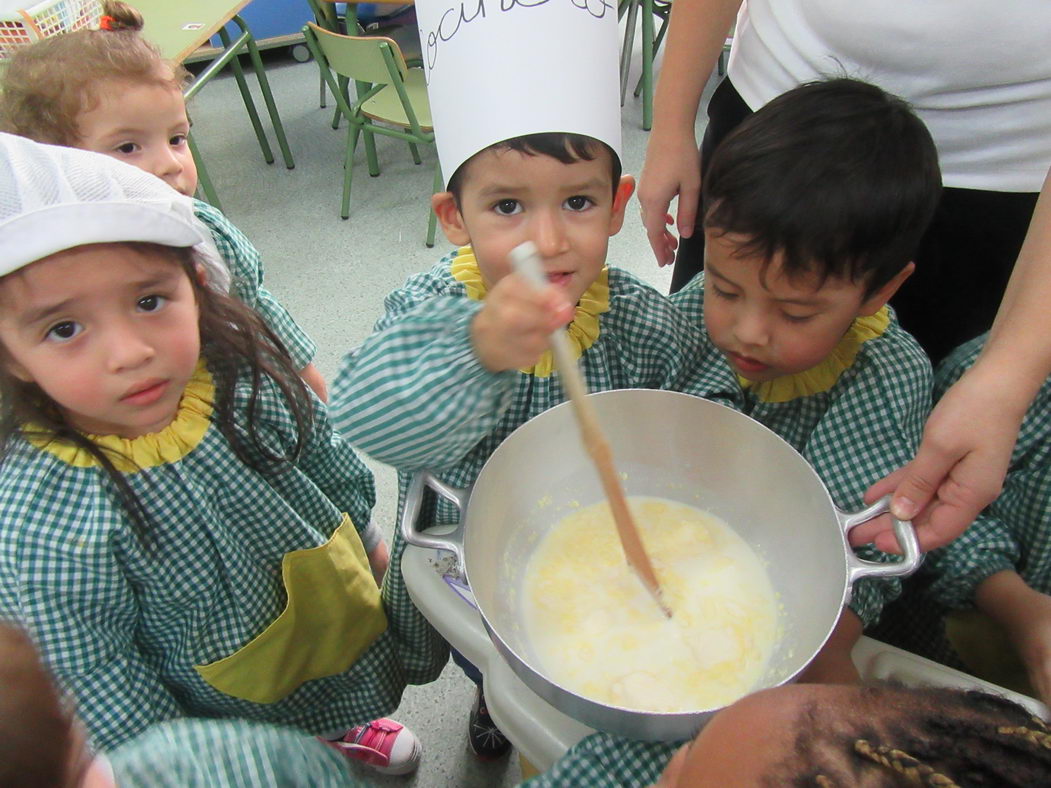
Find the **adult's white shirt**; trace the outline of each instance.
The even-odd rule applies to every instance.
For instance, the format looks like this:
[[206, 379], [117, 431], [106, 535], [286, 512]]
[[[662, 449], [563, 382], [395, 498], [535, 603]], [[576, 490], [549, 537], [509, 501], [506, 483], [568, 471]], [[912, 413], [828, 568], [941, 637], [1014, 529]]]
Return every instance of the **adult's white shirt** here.
[[863, 79], [907, 100], [927, 125], [937, 145], [945, 186], [1013, 192], [1038, 192], [1051, 165], [1051, 0], [745, 0], [739, 14], [728, 66], [729, 79], [753, 111], [798, 84], [830, 76], [849, 76]]

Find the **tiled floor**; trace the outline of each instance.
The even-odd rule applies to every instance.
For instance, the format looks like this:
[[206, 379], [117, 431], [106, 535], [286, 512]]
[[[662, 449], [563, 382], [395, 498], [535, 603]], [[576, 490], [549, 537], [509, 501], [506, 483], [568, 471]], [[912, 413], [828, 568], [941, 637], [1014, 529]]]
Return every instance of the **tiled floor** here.
[[[266, 268], [266, 283], [320, 346], [316, 364], [330, 381], [344, 353], [364, 340], [382, 309], [383, 297], [413, 273], [430, 266], [451, 248], [440, 235], [434, 250], [423, 244], [435, 153], [425, 150], [423, 165], [414, 166], [404, 144], [378, 137], [382, 175], [369, 179], [360, 147], [349, 221], [340, 221], [341, 157], [345, 140], [345, 126], [336, 131], [330, 127], [332, 100], [327, 111], [318, 107], [318, 74], [314, 62], [299, 64], [281, 52], [267, 54], [268, 73], [297, 164], [294, 170], [264, 163], [232, 78], [215, 79], [191, 104], [194, 132], [227, 215], [261, 251]], [[378, 785], [430, 788], [495, 788], [519, 783], [517, 757], [489, 765], [478, 762], [465, 747], [466, 719], [474, 687], [451, 662], [438, 682], [408, 689], [396, 717], [414, 728], [424, 743], [424, 763], [414, 778], [370, 778]], [[610, 262], [632, 271], [666, 292], [671, 269], [657, 269], [639, 218], [637, 201], [630, 203], [624, 230], [611, 243]], [[641, 128], [641, 103], [629, 96], [624, 109], [624, 171], [638, 174], [648, 136]], [[373, 518], [390, 534], [396, 510], [396, 480], [391, 468], [369, 461], [376, 474], [378, 501]], [[638, 54], [630, 83], [638, 78]]]

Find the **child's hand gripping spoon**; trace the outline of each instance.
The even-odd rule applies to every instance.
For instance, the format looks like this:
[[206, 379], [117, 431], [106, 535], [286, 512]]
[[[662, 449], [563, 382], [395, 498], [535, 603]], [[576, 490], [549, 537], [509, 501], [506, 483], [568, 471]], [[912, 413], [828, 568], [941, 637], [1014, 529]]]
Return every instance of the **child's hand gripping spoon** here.
[[[591, 403], [588, 399], [585, 383], [570, 348], [566, 332], [560, 329], [551, 333], [551, 343], [555, 364], [575, 412], [585, 448], [595, 464], [611, 510], [628, 564], [634, 570], [665, 616], [671, 618], [671, 612], [663, 602], [660, 586], [648, 555], [645, 551], [614, 466], [611, 449], [602, 431]], [[528, 241], [514, 248], [510, 253], [511, 261], [516, 271], [526, 277], [537, 288], [545, 287], [549, 282], [544, 274], [536, 246]]]

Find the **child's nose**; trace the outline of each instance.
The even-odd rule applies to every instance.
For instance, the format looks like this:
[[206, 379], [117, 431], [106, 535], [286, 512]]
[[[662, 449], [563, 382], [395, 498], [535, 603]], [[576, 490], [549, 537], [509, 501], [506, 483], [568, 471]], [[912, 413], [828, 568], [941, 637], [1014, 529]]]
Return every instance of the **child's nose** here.
[[564, 224], [560, 216], [552, 212], [543, 211], [538, 213], [534, 226], [533, 240], [542, 256], [546, 258], [552, 258], [566, 251], [567, 245], [567, 237]]
[[744, 310], [738, 317], [734, 325], [734, 333], [739, 343], [746, 346], [763, 346], [767, 344], [769, 339], [769, 333], [768, 322], [762, 314], [751, 310]]
[[164, 146], [164, 148], [160, 150], [153, 156], [150, 169], [153, 174], [174, 186], [173, 180], [179, 176], [183, 170], [183, 166], [182, 162], [168, 146]]
[[132, 328], [128, 326], [112, 327], [107, 338], [109, 350], [109, 364], [112, 372], [122, 372], [137, 369], [154, 358], [155, 352], [154, 345]]

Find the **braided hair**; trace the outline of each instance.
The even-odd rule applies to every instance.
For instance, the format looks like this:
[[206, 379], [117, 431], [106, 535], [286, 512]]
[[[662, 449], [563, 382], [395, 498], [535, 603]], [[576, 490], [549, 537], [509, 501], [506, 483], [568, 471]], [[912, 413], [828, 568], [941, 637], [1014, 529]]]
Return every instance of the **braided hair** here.
[[771, 784], [836, 788], [848, 786], [935, 786], [947, 788], [1034, 786], [1051, 784], [1051, 732], [1045, 722], [1010, 700], [984, 692], [942, 688], [907, 688], [890, 683], [863, 687], [856, 712], [845, 719], [833, 709], [822, 708], [813, 702], [803, 712], [804, 719], [791, 762], [783, 762]]

